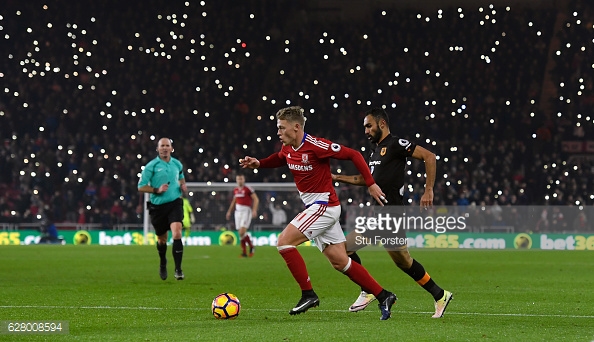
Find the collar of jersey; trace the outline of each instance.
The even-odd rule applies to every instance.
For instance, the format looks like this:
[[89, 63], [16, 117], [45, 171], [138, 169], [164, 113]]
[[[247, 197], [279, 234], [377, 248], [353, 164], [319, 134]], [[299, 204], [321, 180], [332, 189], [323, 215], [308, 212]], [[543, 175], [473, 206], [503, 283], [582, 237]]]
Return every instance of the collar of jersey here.
[[393, 138], [393, 135], [390, 134], [387, 136], [381, 141], [377, 144], [378, 147], [385, 144], [392, 138]]
[[304, 135], [300, 145], [296, 148], [292, 147], [294, 151], [297, 151], [304, 143], [308, 134], [304, 132]]
[[169, 161], [165, 161], [161, 158], [159, 157], [161, 156], [157, 156], [156, 158], [158, 162], [161, 162], [167, 165], [171, 164], [169, 163], [173, 160], [173, 156], [172, 158], [171, 156]]

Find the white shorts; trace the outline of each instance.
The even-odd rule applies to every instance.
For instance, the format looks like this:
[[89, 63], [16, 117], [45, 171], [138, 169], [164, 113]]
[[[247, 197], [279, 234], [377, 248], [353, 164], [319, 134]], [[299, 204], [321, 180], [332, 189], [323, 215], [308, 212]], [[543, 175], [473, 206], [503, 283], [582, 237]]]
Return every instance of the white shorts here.
[[251, 223], [252, 217], [252, 212], [251, 208], [247, 210], [236, 211], [234, 213], [236, 230], [238, 230], [242, 227], [244, 227], [248, 229]]
[[293, 225], [309, 239], [314, 241], [317, 246], [322, 252], [327, 245], [337, 244], [345, 242], [346, 240], [339, 221], [341, 210], [340, 206], [330, 206], [314, 204], [298, 214], [290, 223]]

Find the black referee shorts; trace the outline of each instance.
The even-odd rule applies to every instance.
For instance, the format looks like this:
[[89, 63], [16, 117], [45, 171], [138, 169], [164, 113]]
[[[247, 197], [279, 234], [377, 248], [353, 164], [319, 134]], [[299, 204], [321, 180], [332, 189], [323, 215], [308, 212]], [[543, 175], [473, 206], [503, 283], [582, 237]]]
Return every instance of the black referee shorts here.
[[156, 235], [159, 236], [167, 233], [170, 228], [170, 224], [174, 222], [182, 222], [183, 218], [183, 202], [181, 198], [174, 200], [174, 201], [158, 205], [153, 204], [150, 202], [147, 203], [147, 206], [151, 220], [151, 222], [155, 230]]

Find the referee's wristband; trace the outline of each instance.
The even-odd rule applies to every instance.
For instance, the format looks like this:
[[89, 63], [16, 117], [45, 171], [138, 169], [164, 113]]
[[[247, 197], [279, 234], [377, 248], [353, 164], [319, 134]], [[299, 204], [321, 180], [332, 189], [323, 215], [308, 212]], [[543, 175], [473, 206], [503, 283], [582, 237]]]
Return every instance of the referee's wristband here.
[[152, 191], [153, 194], [158, 194], [158, 192], [159, 188], [153, 188]]

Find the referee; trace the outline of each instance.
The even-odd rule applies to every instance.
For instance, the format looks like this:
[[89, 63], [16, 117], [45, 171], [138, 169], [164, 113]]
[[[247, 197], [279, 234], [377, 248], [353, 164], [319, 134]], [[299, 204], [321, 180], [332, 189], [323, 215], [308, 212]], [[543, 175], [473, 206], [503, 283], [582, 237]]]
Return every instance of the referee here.
[[172, 252], [175, 265], [175, 278], [182, 281], [184, 277], [181, 266], [183, 254], [182, 231], [183, 207], [182, 196], [187, 190], [184, 177], [182, 163], [170, 155], [174, 151], [171, 139], [164, 137], [159, 140], [157, 148], [158, 156], [146, 164], [142, 171], [138, 186], [138, 192], [150, 193], [150, 200], [147, 204], [152, 224], [157, 236], [157, 248], [160, 259], [160, 265], [159, 274], [162, 280], [166, 280], [168, 275], [166, 254], [167, 250], [168, 231], [171, 230], [173, 239]]

